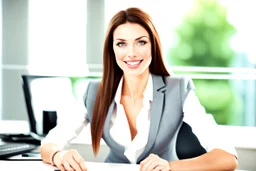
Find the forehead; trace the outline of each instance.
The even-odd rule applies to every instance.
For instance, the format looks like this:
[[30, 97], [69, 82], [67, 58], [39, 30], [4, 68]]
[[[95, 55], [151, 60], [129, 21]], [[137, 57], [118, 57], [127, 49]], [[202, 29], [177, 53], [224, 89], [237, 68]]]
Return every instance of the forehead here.
[[114, 39], [118, 38], [127, 39], [135, 39], [142, 36], [146, 36], [149, 37], [149, 35], [147, 31], [140, 25], [136, 23], [131, 23], [127, 22], [127, 23], [120, 25], [114, 30], [113, 35]]

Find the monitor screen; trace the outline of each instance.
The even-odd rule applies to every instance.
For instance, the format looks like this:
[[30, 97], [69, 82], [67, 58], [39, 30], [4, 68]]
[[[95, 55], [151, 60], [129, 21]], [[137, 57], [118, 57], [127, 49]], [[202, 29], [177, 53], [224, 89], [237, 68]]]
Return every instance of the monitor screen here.
[[35, 133], [39, 135], [46, 135], [49, 131], [51, 129], [57, 124], [57, 120], [62, 117], [60, 113], [57, 112], [60, 110], [65, 110], [69, 111], [68, 108], [73, 106], [72, 104], [76, 103], [79, 99], [83, 98], [84, 93], [85, 93], [88, 82], [91, 77], [78, 77], [56, 76], [44, 76], [26, 75], [22, 75], [23, 83], [23, 88], [30, 125], [31, 132]]

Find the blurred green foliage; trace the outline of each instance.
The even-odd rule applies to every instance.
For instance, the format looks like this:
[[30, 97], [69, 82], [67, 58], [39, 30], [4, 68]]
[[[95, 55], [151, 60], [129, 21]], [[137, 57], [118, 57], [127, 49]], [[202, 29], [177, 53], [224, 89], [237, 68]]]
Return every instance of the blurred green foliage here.
[[[174, 46], [170, 50], [170, 54], [168, 58], [169, 65], [184, 66], [224, 67], [228, 67], [232, 63], [234, 56], [234, 51], [230, 48], [229, 43], [230, 38], [237, 31], [227, 20], [227, 9], [216, 0], [195, 0], [194, 7], [185, 15], [182, 23], [175, 30], [177, 41]], [[207, 112], [212, 114], [218, 124], [231, 125], [238, 122], [234, 115], [241, 108], [241, 104], [238, 100], [228, 80], [215, 80], [211, 79], [205, 80], [193, 79], [197, 90], [196, 93], [201, 103], [205, 108]]]
[[89, 82], [87, 81], [95, 79], [99, 79], [102, 77], [98, 76], [71, 76], [73, 77], [69, 77], [71, 81], [72, 87], [72, 91], [75, 97], [81, 96], [82, 95], [78, 93], [86, 93], [84, 92], [79, 92], [78, 87], [80, 84], [84, 86], [87, 86], [86, 82]]

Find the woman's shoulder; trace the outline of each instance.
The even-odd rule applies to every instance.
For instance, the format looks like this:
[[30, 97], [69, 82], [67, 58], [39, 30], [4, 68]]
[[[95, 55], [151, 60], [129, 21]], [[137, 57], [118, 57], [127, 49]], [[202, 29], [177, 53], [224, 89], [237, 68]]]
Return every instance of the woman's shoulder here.
[[195, 87], [193, 82], [191, 78], [188, 76], [174, 75], [170, 75], [172, 76], [168, 76], [164, 77], [166, 88], [167, 91], [169, 92], [173, 92], [174, 89], [175, 91], [175, 92], [179, 93], [182, 100], [182, 102], [184, 102], [190, 91], [195, 91]]
[[174, 81], [172, 80], [181, 81], [189, 81], [192, 79], [188, 76], [182, 75], [172, 75], [168, 76], [164, 76], [165, 81]]
[[87, 80], [89, 81], [87, 82], [84, 97], [89, 95], [94, 94], [97, 92], [100, 82], [101, 84], [101, 79], [89, 79], [91, 80]]
[[90, 79], [88, 85], [95, 86], [97, 86], [98, 87], [101, 82], [101, 79], [99, 78], [95, 79]]
[[184, 88], [189, 86], [190, 88], [191, 86], [194, 87], [193, 81], [192, 80], [189, 76], [179, 75], [171, 75], [169, 76], [164, 76], [164, 80], [167, 87], [168, 85], [173, 86], [175, 84], [177, 84]]
[[101, 82], [101, 79], [92, 79], [88, 81], [87, 90], [88, 91], [93, 92], [97, 91], [99, 86]]

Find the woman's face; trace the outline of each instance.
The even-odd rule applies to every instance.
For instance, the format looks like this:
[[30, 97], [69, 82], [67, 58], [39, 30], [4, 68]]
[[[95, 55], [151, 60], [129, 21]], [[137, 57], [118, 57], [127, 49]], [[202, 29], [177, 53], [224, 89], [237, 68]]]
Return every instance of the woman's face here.
[[139, 24], [131, 23], [127, 22], [127, 23], [121, 25], [116, 28], [113, 33], [113, 49], [115, 54], [116, 60], [117, 63], [122, 70], [123, 70], [124, 74], [132, 76], [138, 76], [144, 73], [145, 72], [149, 72], [149, 66], [151, 62], [152, 58], [151, 51], [151, 43], [148, 32], [141, 26]]

